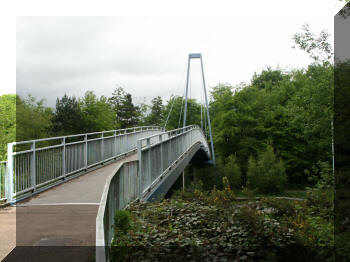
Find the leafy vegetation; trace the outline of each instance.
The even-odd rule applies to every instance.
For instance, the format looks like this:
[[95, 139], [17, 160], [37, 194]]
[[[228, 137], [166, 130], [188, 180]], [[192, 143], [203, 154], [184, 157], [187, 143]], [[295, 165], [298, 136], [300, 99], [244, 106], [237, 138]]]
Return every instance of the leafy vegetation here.
[[[260, 200], [236, 201], [235, 196], [229, 185], [228, 178], [223, 178], [223, 190], [214, 189], [210, 191], [202, 191], [195, 189], [184, 192], [178, 191], [169, 199], [154, 203], [133, 203], [126, 211], [131, 218], [130, 227], [125, 234], [116, 234], [111, 249], [112, 261], [166, 261], [212, 261], [216, 259], [220, 261], [332, 261], [334, 240], [332, 236], [333, 231], [332, 194], [319, 191], [310, 191], [306, 201], [298, 201], [264, 198]], [[116, 218], [121, 215], [117, 212]], [[322, 200], [322, 205], [317, 201]]]
[[286, 181], [287, 179], [284, 166], [282, 162], [277, 160], [271, 146], [268, 146], [266, 152], [260, 155], [259, 160], [256, 162], [252, 156], [249, 160], [247, 175], [247, 186], [252, 189], [257, 189], [258, 192], [265, 193], [272, 193], [279, 192], [283, 191], [286, 185]]
[[7, 144], [9, 141], [13, 141], [15, 140], [16, 130], [16, 96], [14, 95], [4, 95], [0, 96], [0, 135], [0, 161], [6, 161]]

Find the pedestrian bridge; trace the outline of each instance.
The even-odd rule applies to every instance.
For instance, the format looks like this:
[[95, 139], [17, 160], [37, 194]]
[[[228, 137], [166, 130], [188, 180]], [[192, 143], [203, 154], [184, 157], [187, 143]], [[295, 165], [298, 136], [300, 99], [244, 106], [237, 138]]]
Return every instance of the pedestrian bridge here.
[[[204, 134], [198, 126], [193, 125], [170, 131], [166, 131], [158, 127], [151, 126], [58, 137], [13, 143], [8, 144], [8, 161], [0, 166], [0, 176], [4, 180], [0, 194], [3, 200], [17, 207], [17, 221], [16, 246], [47, 246], [96, 247], [96, 261], [108, 261], [108, 252], [113, 234], [114, 215], [116, 210], [125, 208], [131, 201], [152, 201], [160, 198], [166, 194], [186, 167], [190, 161], [207, 161], [212, 157]], [[76, 255], [75, 261], [86, 261], [89, 257], [89, 251], [78, 254], [72, 251], [66, 255], [71, 259]], [[63, 252], [61, 261], [65, 259]]]

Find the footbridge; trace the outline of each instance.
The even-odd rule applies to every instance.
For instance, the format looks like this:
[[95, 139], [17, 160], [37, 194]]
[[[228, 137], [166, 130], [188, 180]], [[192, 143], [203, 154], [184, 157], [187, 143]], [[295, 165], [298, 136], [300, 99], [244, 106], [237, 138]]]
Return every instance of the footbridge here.
[[[187, 78], [184, 105], [183, 127], [166, 132], [165, 127], [147, 126], [107, 131], [9, 143], [7, 152], [8, 162], [0, 162], [0, 201], [16, 206], [16, 247], [7, 261], [57, 261], [80, 261], [92, 261], [94, 256], [97, 261], [109, 261], [109, 249], [113, 236], [114, 215], [117, 210], [124, 208], [133, 201], [153, 201], [159, 199], [167, 193], [188, 164], [192, 161], [204, 163], [210, 161], [215, 165], [215, 157], [201, 54], [190, 54], [188, 59]], [[186, 121], [190, 65], [190, 59], [200, 59], [201, 63], [203, 86], [205, 101], [204, 112], [201, 104], [201, 127], [194, 125], [186, 126]], [[207, 122], [209, 131], [210, 149], [203, 130], [207, 130]], [[52, 250], [53, 247], [65, 247], [64, 249]], [[39, 247], [52, 247], [48, 251]], [[36, 249], [27, 249], [22, 247], [36, 247]]]
[[[17, 220], [16, 246], [20, 247], [29, 246], [40, 247], [44, 246], [89, 247], [95, 247], [96, 261], [108, 261], [108, 251], [112, 240], [114, 217], [116, 210], [125, 208], [131, 201], [153, 201], [165, 195], [191, 160], [209, 161], [211, 155], [206, 139], [201, 128], [192, 125], [174, 130], [166, 131], [159, 127], [137, 127], [125, 129], [18, 142], [8, 144], [8, 159], [5, 170], [5, 188], [2, 200], [16, 206]], [[78, 258], [85, 262], [94, 252], [81, 249]], [[65, 249], [66, 254], [71, 260], [74, 253], [71, 249]], [[63, 251], [61, 259], [65, 256]]]

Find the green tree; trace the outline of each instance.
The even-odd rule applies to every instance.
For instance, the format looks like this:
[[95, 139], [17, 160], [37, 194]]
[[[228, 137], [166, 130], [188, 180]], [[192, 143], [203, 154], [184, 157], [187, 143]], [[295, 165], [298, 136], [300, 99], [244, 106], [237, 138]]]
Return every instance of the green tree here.
[[135, 126], [139, 123], [141, 112], [139, 107], [134, 105], [132, 101], [132, 95], [128, 93], [126, 93], [122, 87], [117, 87], [114, 91], [112, 95], [113, 96], [108, 99], [108, 101], [115, 113], [116, 120], [116, 124], [119, 128], [123, 128]]
[[254, 73], [254, 75], [252, 79], [252, 85], [257, 87], [259, 89], [264, 89], [262, 88], [271, 89], [273, 85], [274, 86], [278, 85], [284, 78], [284, 73], [280, 70], [273, 70], [269, 67], [267, 67], [267, 70], [261, 70], [263, 71], [259, 74]]
[[238, 166], [236, 158], [234, 155], [230, 155], [226, 160], [226, 162], [224, 168], [224, 173], [228, 180], [229, 184], [232, 189], [240, 189], [242, 185], [242, 181], [241, 172], [239, 165]]
[[[308, 24], [304, 24], [302, 28], [302, 32], [294, 34], [293, 39], [296, 45], [301, 49], [307, 52], [310, 56], [315, 62], [332, 63], [333, 54], [333, 49], [329, 41], [329, 33], [323, 30], [317, 35], [311, 31]], [[295, 48], [295, 46], [292, 47]]]
[[[165, 106], [164, 111], [164, 116], [166, 116], [164, 122], [169, 116], [166, 128], [169, 130], [178, 128], [183, 126], [184, 108], [184, 98], [177, 96], [170, 98]], [[201, 107], [199, 103], [197, 103], [195, 99], [188, 99], [187, 106], [187, 114], [186, 125], [194, 125], [192, 124], [200, 125], [201, 111]]]
[[163, 122], [164, 124], [164, 115], [163, 117], [164, 109], [163, 102], [161, 97], [160, 96], [156, 96], [158, 97], [153, 98], [151, 102], [150, 111], [149, 115], [146, 117], [145, 122], [150, 125], [161, 125]]
[[16, 102], [17, 96], [12, 94], [6, 94], [1, 96], [0, 97], [0, 161], [6, 161], [7, 155], [7, 143], [14, 142], [16, 139]]
[[52, 109], [44, 106], [44, 99], [37, 101], [33, 96], [29, 95], [26, 99], [22, 99], [18, 96], [16, 100], [16, 141], [30, 140], [35, 139], [43, 138], [51, 136], [52, 122], [53, 114]]
[[113, 110], [106, 97], [102, 96], [99, 98], [95, 95], [93, 91], [87, 91], [83, 98], [79, 99], [79, 105], [82, 117], [82, 121], [83, 125], [82, 124], [81, 130], [85, 132], [93, 132], [98, 131], [111, 130], [116, 127], [115, 122], [115, 114]]
[[277, 160], [272, 147], [268, 146], [265, 152], [259, 155], [259, 158], [257, 162], [250, 156], [248, 169], [247, 174], [247, 186], [252, 189], [256, 189], [262, 193], [274, 193], [283, 191], [285, 187], [287, 181], [287, 177], [285, 172], [285, 168], [281, 160]]
[[65, 94], [61, 99], [59, 98], [56, 99], [56, 107], [52, 121], [53, 123], [53, 132], [57, 135], [66, 135], [73, 134], [82, 133], [84, 128], [82, 112], [79, 106], [79, 103], [75, 96], [70, 97]]

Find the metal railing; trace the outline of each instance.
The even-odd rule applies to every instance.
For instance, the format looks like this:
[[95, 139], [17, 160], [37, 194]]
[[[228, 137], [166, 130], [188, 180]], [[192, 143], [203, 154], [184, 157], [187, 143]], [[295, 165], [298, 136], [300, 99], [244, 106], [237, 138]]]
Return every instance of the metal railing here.
[[157, 183], [161, 175], [169, 169], [173, 164], [176, 161], [196, 143], [200, 142], [204, 147], [210, 156], [209, 148], [203, 132], [201, 128], [195, 125], [184, 127], [159, 134], [153, 135], [139, 139], [137, 143], [139, 166], [139, 171], [141, 178], [139, 182], [140, 193], [143, 194], [151, 188], [156, 183]]
[[0, 161], [0, 201], [4, 201], [6, 199], [5, 196], [5, 180], [6, 170], [7, 162], [5, 161]]
[[58, 180], [64, 180], [69, 176], [78, 172], [83, 172], [92, 167], [136, 150], [137, 140], [143, 137], [162, 132], [161, 127], [149, 126], [124, 129], [57, 137], [18, 142], [8, 143], [8, 156], [6, 178], [6, 197], [8, 202], [12, 202], [19, 197], [30, 195], [39, 189], [42, 190], [49, 187]]
[[114, 230], [113, 231], [114, 221], [114, 217], [117, 210], [124, 209], [126, 205], [137, 198], [139, 194], [138, 182], [139, 178], [138, 169], [138, 160], [134, 161], [126, 162], [120, 165], [115, 173], [107, 179], [102, 196], [96, 220], [96, 262], [104, 261], [109, 261], [109, 249], [112, 242]]
[[194, 125], [142, 138], [137, 141], [138, 157], [138, 161], [132, 161], [122, 164], [118, 167], [116, 172], [107, 179], [102, 196], [96, 220], [96, 262], [109, 261], [109, 252], [113, 237], [114, 230], [113, 229], [115, 212], [126, 207], [128, 203], [136, 199], [141, 199], [144, 192], [148, 190], [159, 178], [163, 173], [168, 171], [171, 166], [196, 143], [201, 143], [210, 156], [208, 144], [202, 131], [198, 126]]

